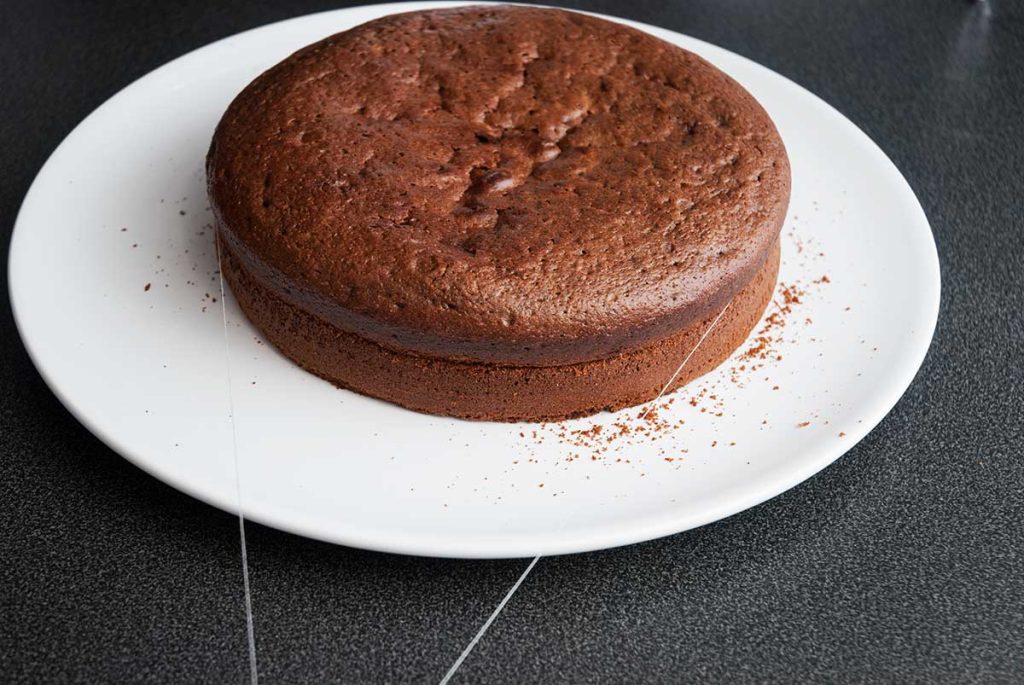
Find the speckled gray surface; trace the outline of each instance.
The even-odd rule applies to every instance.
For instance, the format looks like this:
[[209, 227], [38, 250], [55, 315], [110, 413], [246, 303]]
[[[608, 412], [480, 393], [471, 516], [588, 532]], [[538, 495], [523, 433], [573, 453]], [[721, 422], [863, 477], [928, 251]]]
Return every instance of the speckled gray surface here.
[[[890, 155], [916, 190], [935, 230], [943, 272], [942, 309], [933, 347], [916, 381], [890, 416], [847, 456], [811, 480], [762, 506], [717, 524], [654, 542], [594, 554], [542, 559], [452, 682], [709, 682], [780, 681], [1021, 682], [1024, 678], [1024, 142], [1024, 5], [1009, 0], [853, 3], [698, 0], [677, 6], [664, 2], [574, 3], [689, 33], [753, 58], [816, 92], [864, 129]], [[248, 678], [236, 521], [153, 480], [112, 453], [75, 422], [43, 385], [16, 336], [5, 303], [0, 340], [0, 681], [237, 682]], [[462, 562], [405, 558], [338, 548], [251, 525], [248, 529], [260, 674], [265, 682], [437, 682], [528, 562]], [[8, 235], [21, 199], [47, 155], [79, 120], [125, 84], [181, 53], [246, 28], [329, 6], [322, 2], [230, 2], [213, 9], [198, 0], [151, 6], [9, 0], [0, 5], [0, 224]]]

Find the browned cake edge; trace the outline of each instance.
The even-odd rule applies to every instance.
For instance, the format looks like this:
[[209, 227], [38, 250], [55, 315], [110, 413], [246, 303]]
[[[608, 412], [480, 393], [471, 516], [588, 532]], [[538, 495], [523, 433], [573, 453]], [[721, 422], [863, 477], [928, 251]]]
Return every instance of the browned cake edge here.
[[310, 313], [283, 301], [246, 269], [220, 240], [222, 271], [244, 313], [283, 354], [307, 370], [338, 386], [418, 411], [475, 420], [508, 421], [554, 421], [629, 407], [655, 398], [697, 344], [701, 343], [671, 384], [670, 392], [717, 367], [745, 340], [771, 300], [778, 272], [780, 251], [778, 239], [753, 279], [738, 293], [703, 342], [699, 342], [718, 316], [719, 312], [654, 344], [604, 359], [563, 366], [521, 366], [452, 361], [397, 352], [337, 328]]

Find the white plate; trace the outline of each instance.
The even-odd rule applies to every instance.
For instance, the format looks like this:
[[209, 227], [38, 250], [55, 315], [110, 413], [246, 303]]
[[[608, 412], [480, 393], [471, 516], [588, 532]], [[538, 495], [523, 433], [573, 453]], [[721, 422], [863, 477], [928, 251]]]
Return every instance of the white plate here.
[[[658, 415], [679, 428], [605, 440], [623, 425], [638, 426], [637, 410], [548, 426], [473, 423], [421, 415], [337, 389], [290, 364], [262, 341], [228, 297], [230, 369], [238, 447], [238, 479], [233, 458], [227, 373], [216, 266], [204, 189], [203, 159], [215, 124], [231, 98], [260, 71], [312, 41], [384, 14], [438, 5], [413, 3], [344, 9], [273, 24], [217, 42], [159, 68], [112, 97], [69, 135], [40, 172], [20, 211], [10, 251], [10, 294], [19, 329], [33, 360], [52, 389], [84, 425], [126, 458], [175, 487], [230, 512], [241, 502], [245, 517], [305, 536], [382, 551], [454, 557], [508, 557], [583, 551], [641, 541], [699, 526], [755, 505], [804, 480], [846, 452], [890, 410], [913, 378], [932, 338], [939, 302], [939, 265], [929, 226], [911, 189], [886, 156], [849, 121], [804, 89], [755, 63], [704, 42], [654, 27], [632, 24], [702, 55], [741, 82], [762, 102], [777, 124], [789, 150], [794, 180], [781, 281], [804, 289], [762, 369], [729, 372], [745, 363], [737, 358], [681, 393]], [[601, 436], [558, 438], [557, 432], [585, 430], [603, 425]]]

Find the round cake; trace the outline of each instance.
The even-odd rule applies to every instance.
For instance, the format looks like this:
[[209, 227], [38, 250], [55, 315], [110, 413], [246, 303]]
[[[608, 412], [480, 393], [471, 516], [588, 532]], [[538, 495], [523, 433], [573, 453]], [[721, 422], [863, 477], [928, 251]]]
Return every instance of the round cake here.
[[676, 388], [720, 364], [746, 338], [772, 296], [779, 262], [779, 234], [789, 200], [790, 174], [784, 146], [768, 115], [741, 86], [701, 58], [643, 32], [608, 21], [567, 11], [513, 6], [476, 6], [389, 15], [307, 46], [258, 77], [231, 104], [216, 130], [207, 161], [210, 200], [215, 213], [223, 274], [247, 316], [281, 352], [309, 371], [345, 388], [424, 412], [487, 420], [555, 420], [638, 404]]

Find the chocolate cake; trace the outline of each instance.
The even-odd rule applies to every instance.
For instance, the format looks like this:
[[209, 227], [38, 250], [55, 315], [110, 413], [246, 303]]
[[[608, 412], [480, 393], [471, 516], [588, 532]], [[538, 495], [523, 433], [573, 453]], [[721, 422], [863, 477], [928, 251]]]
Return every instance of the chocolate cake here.
[[779, 260], [778, 237], [789, 199], [789, 167], [783, 144], [768, 115], [742, 87], [700, 57], [639, 31], [594, 17], [552, 9], [486, 5], [386, 16], [306, 47], [259, 76], [231, 104], [214, 134], [207, 169], [224, 274], [246, 315], [283, 354], [334, 384], [418, 410], [476, 420], [554, 420], [637, 404], [699, 376], [719, 364], [744, 340], [771, 298]]

